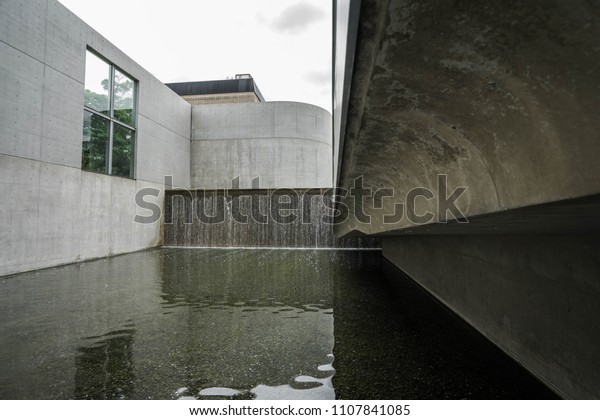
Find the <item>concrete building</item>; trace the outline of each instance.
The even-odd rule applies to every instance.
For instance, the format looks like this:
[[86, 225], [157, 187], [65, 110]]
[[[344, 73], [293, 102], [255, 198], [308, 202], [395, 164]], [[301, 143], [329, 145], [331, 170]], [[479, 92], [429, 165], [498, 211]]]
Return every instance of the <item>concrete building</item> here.
[[573, 398], [600, 398], [600, 328], [594, 320], [600, 318], [600, 231], [597, 217], [600, 207], [600, 173], [595, 166], [600, 156], [600, 120], [596, 114], [600, 106], [599, 9], [586, 1], [475, 2], [375, 0], [338, 0], [335, 5], [334, 160], [336, 187], [347, 190], [359, 187], [366, 195], [357, 203], [349, 193], [344, 202], [352, 215], [337, 225], [337, 234], [357, 233], [382, 236], [384, 256], [562, 396]]
[[[146, 187], [160, 192], [158, 196], [146, 195], [144, 200], [163, 208], [164, 176], [172, 176], [173, 188], [231, 187], [231, 180], [239, 175], [242, 188], [250, 188], [252, 178], [260, 177], [264, 187], [330, 187], [331, 144], [329, 112], [307, 104], [264, 102], [252, 79], [242, 78], [222, 83], [252, 84], [254, 94], [262, 102], [215, 105], [192, 105], [141, 67], [56, 0], [7, 0], [0, 3], [0, 193], [4, 199], [0, 205], [0, 275], [4, 275], [139, 250], [160, 245], [163, 241], [161, 220], [146, 224], [134, 223], [135, 215], [147, 216], [150, 211], [136, 207], [135, 194]], [[225, 165], [216, 168], [213, 162], [226, 156], [239, 167]], [[229, 125], [234, 119], [238, 123], [226, 133], [218, 133], [218, 128]]]
[[[202, 197], [201, 190], [232, 190], [213, 199], [230, 213], [231, 197], [244, 195], [243, 207], [265, 191], [296, 188], [320, 196], [334, 184], [342, 195], [336, 235], [381, 238], [385, 257], [559, 394], [569, 398], [600, 398], [600, 304], [600, 230], [597, 217], [600, 206], [599, 142], [600, 70], [598, 55], [600, 10], [588, 1], [533, 0], [519, 3], [379, 0], [339, 0], [335, 2], [334, 115], [309, 104], [265, 101], [252, 78], [165, 85], [55, 0], [4, 0], [0, 2], [0, 210], [0, 276], [149, 248], [163, 244], [163, 222], [135, 223], [135, 216], [147, 216], [150, 211], [135, 204], [138, 191], [157, 191], [143, 199], [164, 211], [166, 198], [193, 189], [189, 196]], [[247, 246], [250, 235], [261, 234], [261, 244], [336, 243], [318, 224], [308, 223], [292, 242], [286, 231], [268, 230], [258, 223], [238, 232], [237, 243]], [[175, 242], [215, 244], [196, 229], [180, 226], [166, 235]], [[233, 229], [221, 229], [217, 243], [222, 246]], [[176, 208], [180, 216], [193, 213], [185, 208]], [[165, 176], [173, 181], [165, 188]]]
[[266, 102], [253, 78], [248, 74], [237, 74], [234, 79], [211, 81], [172, 83], [166, 85], [192, 105], [191, 154], [191, 189], [231, 189], [235, 180], [235, 189], [280, 188], [332, 188], [331, 168], [332, 162], [331, 116], [327, 111], [312, 105], [294, 102]]
[[[29, 1], [9, 0], [0, 2], [0, 183], [2, 199], [0, 212], [3, 222], [0, 227], [0, 275], [8, 274], [148, 248], [160, 244], [161, 238], [160, 224], [139, 224], [132, 222], [137, 211], [133, 199], [139, 189], [150, 187], [162, 190], [163, 175], [172, 174], [177, 187], [188, 188], [190, 184], [190, 142], [191, 106], [55, 0]], [[135, 171], [133, 178], [111, 176], [82, 170], [82, 135], [84, 123], [84, 106], [86, 55], [88, 48], [125, 71], [137, 82], [137, 101]], [[161, 196], [146, 198], [162, 206]]]

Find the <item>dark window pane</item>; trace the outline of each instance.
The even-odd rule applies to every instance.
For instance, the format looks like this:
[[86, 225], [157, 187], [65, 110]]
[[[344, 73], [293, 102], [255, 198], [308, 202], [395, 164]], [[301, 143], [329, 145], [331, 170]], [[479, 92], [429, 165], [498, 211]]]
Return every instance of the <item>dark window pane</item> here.
[[134, 81], [116, 69], [115, 68], [114, 91], [114, 117], [120, 121], [131, 126], [134, 126], [134, 105], [135, 91], [134, 93], [135, 86]]
[[110, 111], [109, 104], [109, 91], [110, 69], [110, 65], [89, 51], [87, 51], [86, 56], [85, 90], [84, 101], [84, 105], [108, 116]]
[[103, 173], [107, 173], [107, 167], [109, 140], [109, 121], [105, 118], [84, 110], [83, 140], [82, 169], [95, 172]]
[[113, 131], [112, 169], [112, 174], [117, 176], [128, 177], [133, 177], [133, 155], [135, 132], [118, 124], [114, 124]]

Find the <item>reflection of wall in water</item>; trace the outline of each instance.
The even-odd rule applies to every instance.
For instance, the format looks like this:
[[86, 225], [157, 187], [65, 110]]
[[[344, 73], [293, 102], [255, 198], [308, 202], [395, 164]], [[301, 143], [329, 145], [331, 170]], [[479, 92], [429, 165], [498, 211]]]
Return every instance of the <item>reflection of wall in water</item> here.
[[[317, 367], [330, 363], [333, 346], [333, 324], [331, 286], [333, 252], [289, 250], [181, 250], [163, 249], [161, 295], [165, 313], [181, 328], [166, 331], [146, 332], [142, 340], [152, 337], [153, 345], [170, 349], [170, 361], [182, 367], [181, 382], [172, 385], [171, 390], [185, 386], [195, 393], [210, 387], [229, 387], [246, 393], [258, 385], [275, 386], [292, 384], [295, 377], [302, 375], [323, 378], [330, 376], [332, 372], [320, 371]], [[144, 364], [162, 363], [162, 355], [146, 352]], [[137, 348], [147, 347], [137, 339]], [[146, 372], [144, 382], [151, 380]]]
[[352, 271], [334, 281], [333, 290], [334, 305], [335, 355], [333, 384], [338, 398], [343, 399], [513, 399], [541, 399], [556, 398], [553, 394], [526, 371], [443, 306], [417, 284], [381, 256], [381, 252], [361, 252], [364, 261], [357, 262]]
[[133, 384], [134, 380], [132, 350], [134, 329], [125, 329], [110, 333], [102, 337], [97, 337], [98, 341], [86, 347], [79, 347], [75, 362], [76, 366], [75, 383], [75, 391], [74, 395], [76, 399], [119, 399], [130, 398], [133, 394]]

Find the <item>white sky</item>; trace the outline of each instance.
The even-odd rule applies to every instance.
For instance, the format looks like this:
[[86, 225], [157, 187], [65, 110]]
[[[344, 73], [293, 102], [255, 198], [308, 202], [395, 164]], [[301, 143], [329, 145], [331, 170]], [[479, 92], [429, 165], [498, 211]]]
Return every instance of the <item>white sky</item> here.
[[168, 82], [224, 79], [237, 73], [251, 73], [266, 100], [284, 100], [311, 103], [331, 111], [331, 24], [332, 0], [103, 0], [99, 1], [81, 0], [58, 0], [161, 81]]

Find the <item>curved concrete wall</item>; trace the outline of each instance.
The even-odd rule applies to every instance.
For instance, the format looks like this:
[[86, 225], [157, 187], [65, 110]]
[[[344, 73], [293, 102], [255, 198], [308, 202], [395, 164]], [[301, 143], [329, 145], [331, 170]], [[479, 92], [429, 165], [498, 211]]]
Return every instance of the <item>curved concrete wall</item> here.
[[[600, 154], [600, 120], [597, 116], [600, 100], [597, 45], [600, 39], [600, 27], [594, 24], [600, 16], [598, 6], [585, 1], [526, 1], [509, 6], [501, 2], [478, 1], [468, 5], [447, 1], [405, 2], [393, 0], [371, 0], [362, 2], [352, 86], [339, 187], [350, 188], [355, 177], [364, 176], [365, 183], [374, 188], [394, 188], [396, 197], [403, 199], [411, 189], [424, 187], [437, 192], [437, 174], [447, 174], [449, 192], [461, 185], [469, 188], [456, 203], [467, 217], [600, 193], [600, 175], [596, 163]], [[372, 234], [414, 226], [407, 218], [393, 225], [383, 225], [380, 215], [393, 213], [395, 202], [387, 199], [382, 207], [371, 208], [374, 221], [369, 225], [351, 222], [340, 228], [340, 234], [355, 230]], [[416, 213], [438, 213], [436, 201], [420, 199]]]
[[[239, 177], [239, 189], [262, 188], [311, 188], [330, 187], [332, 183], [332, 155], [331, 114], [324, 109], [308, 104], [292, 102], [266, 102], [262, 103], [239, 103], [192, 106], [191, 188], [197, 189], [211, 189], [232, 188], [232, 179]], [[260, 185], [252, 185], [252, 179], [260, 176]]]

